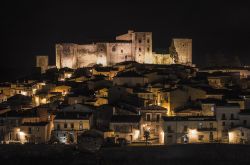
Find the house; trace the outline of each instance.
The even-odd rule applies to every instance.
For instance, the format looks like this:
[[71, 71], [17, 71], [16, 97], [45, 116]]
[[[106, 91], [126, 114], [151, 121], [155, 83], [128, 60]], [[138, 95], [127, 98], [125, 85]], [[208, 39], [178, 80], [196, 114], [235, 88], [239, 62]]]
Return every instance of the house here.
[[0, 93], [0, 103], [7, 101], [7, 96], [3, 94]]
[[243, 126], [239, 126], [234, 128], [233, 128], [229, 130], [229, 143], [237, 144], [241, 143], [239, 144], [250, 144], [250, 128], [248, 127]]
[[128, 71], [126, 72], [122, 72], [116, 75], [113, 79], [113, 85], [123, 86], [124, 85], [129, 87], [142, 86], [143, 86], [148, 83], [148, 78], [134, 71]]
[[48, 142], [50, 138], [51, 130], [50, 123], [46, 122], [35, 122], [33, 123], [23, 123], [20, 127], [20, 133], [19, 131], [20, 141], [22, 143], [46, 143]]
[[216, 119], [218, 123], [218, 137], [222, 139], [220, 140], [223, 142], [228, 142], [229, 139], [228, 134], [229, 129], [233, 128], [238, 125], [240, 124], [239, 115], [240, 109], [238, 104], [236, 104], [230, 103], [232, 104], [227, 103], [226, 104], [218, 105], [216, 107], [215, 111]]
[[154, 139], [154, 142], [159, 143], [159, 137], [162, 131], [161, 124], [161, 119], [162, 117], [167, 115], [168, 110], [165, 108], [160, 106], [154, 105], [153, 106], [149, 106], [138, 108], [139, 113], [142, 117], [142, 130], [145, 131], [149, 131], [150, 135], [150, 139]]
[[82, 133], [87, 130], [89, 130], [92, 128], [93, 124], [93, 114], [90, 112], [69, 112], [64, 111], [66, 112], [61, 112], [57, 113], [55, 119], [54, 118], [54, 123], [53, 136], [58, 139], [59, 142], [68, 144], [69, 143], [77, 143], [77, 137]]
[[164, 116], [163, 118], [162, 127], [164, 134], [164, 144], [174, 144], [178, 143], [182, 144], [187, 143], [207, 143], [211, 142], [218, 141], [217, 124], [216, 118], [213, 116]]
[[134, 142], [140, 140], [143, 135], [142, 136], [141, 129], [141, 116], [139, 115], [113, 115], [110, 121], [110, 129], [114, 131], [114, 134], [116, 138], [121, 138], [125, 139], [130, 142]]
[[117, 76], [118, 70], [117, 68], [107, 67], [96, 67], [92, 69], [92, 74], [95, 75], [100, 75], [107, 76], [109, 80], [112, 80], [114, 76], [115, 78], [116, 74]]

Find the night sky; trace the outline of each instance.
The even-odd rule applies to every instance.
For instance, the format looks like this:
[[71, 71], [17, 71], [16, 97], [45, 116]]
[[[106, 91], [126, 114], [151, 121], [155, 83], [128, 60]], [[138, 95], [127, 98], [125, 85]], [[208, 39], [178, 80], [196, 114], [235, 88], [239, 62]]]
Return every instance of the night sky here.
[[126, 33], [128, 29], [132, 29], [136, 31], [153, 31], [153, 48], [168, 48], [172, 37], [179, 37], [183, 38], [188, 37], [193, 39], [193, 53], [194, 63], [199, 64], [203, 64], [205, 54], [222, 53], [226, 56], [238, 55], [244, 64], [250, 64], [250, 28], [250, 6], [246, 1], [224, 2], [219, 0], [215, 1], [179, 1], [173, 0], [164, 2], [155, 0], [150, 2], [146, 1], [127, 1], [119, 0], [115, 1], [101, 0], [86, 0], [77, 1], [73, 0], [65, 1], [60, 0], [56, 1], [35, 0], [31, 1], [13, 1], [9, 0], [5, 2], [1, 1], [1, 38], [2, 42], [1, 61], [1, 68], [9, 67], [24, 68], [30, 67], [35, 65], [35, 56], [41, 54], [48, 54], [50, 58], [50, 64], [54, 64], [55, 60], [54, 45], [59, 42], [90, 43], [93, 41], [113, 40], [116, 35]]

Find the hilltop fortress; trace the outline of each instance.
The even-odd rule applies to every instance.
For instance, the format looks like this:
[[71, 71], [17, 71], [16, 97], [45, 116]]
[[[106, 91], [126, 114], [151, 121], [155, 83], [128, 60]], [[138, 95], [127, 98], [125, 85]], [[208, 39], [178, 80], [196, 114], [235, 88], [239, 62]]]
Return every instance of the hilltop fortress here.
[[66, 67], [76, 69], [76, 68], [92, 66], [96, 64], [102, 64], [103, 66], [107, 66], [126, 61], [135, 61], [139, 63], [154, 64], [176, 64], [192, 65], [192, 39], [173, 39], [171, 44], [169, 53], [161, 53], [153, 52], [152, 47], [153, 42], [152, 39], [152, 32], [136, 32], [129, 30], [127, 34], [117, 36], [115, 42], [104, 42], [89, 44], [85, 44], [81, 45], [72, 43], [68, 43], [56, 44], [56, 64], [57, 68], [61, 68]]

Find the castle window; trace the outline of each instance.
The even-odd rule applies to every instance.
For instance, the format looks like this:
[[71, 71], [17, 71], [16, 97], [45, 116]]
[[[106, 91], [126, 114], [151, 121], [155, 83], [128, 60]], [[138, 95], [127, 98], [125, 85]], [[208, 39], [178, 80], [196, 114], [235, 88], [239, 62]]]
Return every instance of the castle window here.
[[149, 46], [147, 49], [148, 53], [150, 50]]
[[150, 43], [150, 39], [147, 39], [147, 43]]
[[114, 45], [112, 48], [112, 52], [115, 52], [116, 51], [116, 47]]
[[139, 48], [139, 52], [141, 52], [141, 48]]
[[123, 50], [121, 48], [121, 53], [123, 53]]
[[139, 39], [138, 42], [141, 43], [142, 41], [143, 40]]

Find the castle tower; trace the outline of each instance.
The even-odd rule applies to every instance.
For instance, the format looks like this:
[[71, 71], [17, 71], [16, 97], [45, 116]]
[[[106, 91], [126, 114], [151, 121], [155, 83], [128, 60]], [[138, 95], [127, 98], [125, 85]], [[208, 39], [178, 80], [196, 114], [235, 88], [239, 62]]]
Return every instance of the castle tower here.
[[36, 56], [36, 67], [42, 68], [41, 69], [41, 73], [45, 73], [48, 68], [48, 56], [42, 55], [38, 55], [40, 56]]
[[172, 41], [172, 42], [174, 45], [176, 51], [178, 55], [178, 62], [179, 64], [192, 65], [192, 39], [177, 39], [175, 37]]
[[133, 60], [139, 63], [153, 63], [152, 50], [152, 33], [150, 32], [135, 32], [131, 30], [129, 30], [127, 34], [124, 34], [116, 37], [116, 40], [121, 41], [131, 41], [131, 49]]

